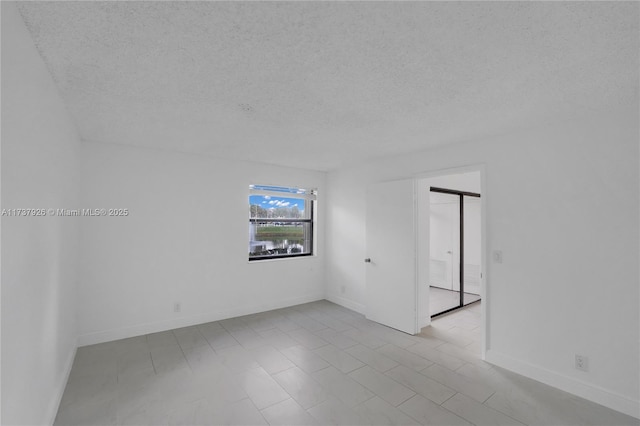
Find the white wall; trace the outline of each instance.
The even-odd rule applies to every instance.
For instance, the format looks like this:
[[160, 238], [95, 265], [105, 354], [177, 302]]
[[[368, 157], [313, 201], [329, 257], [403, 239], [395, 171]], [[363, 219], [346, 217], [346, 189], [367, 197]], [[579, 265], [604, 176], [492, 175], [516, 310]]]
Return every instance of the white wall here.
[[[2, 424], [45, 424], [53, 422], [75, 351], [76, 343], [76, 323], [75, 319], [79, 222], [73, 218], [39, 217], [6, 217], [2, 217]], [[77, 204], [77, 160], [79, 140], [55, 86], [30, 37], [14, 4], [2, 1], [2, 208], [75, 208]]]
[[[84, 217], [82, 229], [81, 286], [79, 296], [80, 345], [88, 344], [271, 309], [324, 298], [324, 249], [325, 173], [251, 163], [219, 160], [191, 155], [113, 145], [85, 143], [82, 149], [82, 200], [85, 208], [128, 208], [129, 217]], [[317, 256], [289, 259], [247, 262], [249, 184], [313, 187], [319, 188]], [[174, 302], [181, 302], [181, 313], [173, 313]]]
[[[388, 159], [329, 173], [327, 179], [327, 297], [339, 303], [361, 309], [365, 299], [365, 195], [367, 184], [472, 164], [484, 164], [486, 168], [487, 241], [489, 251], [500, 248], [505, 256], [502, 264], [488, 264], [486, 293], [489, 325], [487, 358], [493, 362], [638, 417], [639, 383], [639, 309], [638, 232], [639, 228], [638, 111], [635, 107], [480, 141], [459, 144], [423, 153]], [[590, 373], [574, 370], [574, 354], [588, 355], [590, 359]]]

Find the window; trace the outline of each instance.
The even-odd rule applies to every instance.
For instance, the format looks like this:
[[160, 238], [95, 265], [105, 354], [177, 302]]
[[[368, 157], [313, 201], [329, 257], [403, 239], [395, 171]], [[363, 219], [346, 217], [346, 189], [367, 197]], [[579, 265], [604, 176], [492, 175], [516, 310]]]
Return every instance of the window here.
[[250, 185], [249, 204], [249, 260], [259, 260], [288, 257], [307, 256], [313, 254], [314, 215], [314, 205], [316, 198], [316, 190], [296, 188], [255, 185]]

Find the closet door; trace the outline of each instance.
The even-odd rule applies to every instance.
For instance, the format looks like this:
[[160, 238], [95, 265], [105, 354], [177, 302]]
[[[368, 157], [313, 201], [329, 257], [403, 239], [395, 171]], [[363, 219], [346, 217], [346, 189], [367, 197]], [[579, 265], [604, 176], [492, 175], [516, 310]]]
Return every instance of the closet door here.
[[459, 195], [435, 192], [430, 192], [430, 233], [429, 237], [430, 245], [430, 298], [431, 314], [433, 315], [459, 306], [459, 292], [460, 284], [459, 275], [460, 243], [459, 233], [460, 199]]

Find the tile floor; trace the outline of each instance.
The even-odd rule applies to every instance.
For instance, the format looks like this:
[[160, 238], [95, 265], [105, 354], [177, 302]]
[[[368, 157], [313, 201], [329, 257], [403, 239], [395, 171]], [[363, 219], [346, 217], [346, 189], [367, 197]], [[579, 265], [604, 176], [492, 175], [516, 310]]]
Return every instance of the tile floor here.
[[362, 316], [325, 300], [283, 309], [159, 333], [79, 348], [55, 423], [61, 425], [467, 425], [638, 425], [638, 420], [490, 365], [480, 360], [480, 305], [476, 304], [437, 319], [417, 336], [410, 336], [367, 320]]
[[[432, 286], [430, 286], [429, 301], [429, 306], [431, 315], [434, 315], [452, 308], [459, 306], [460, 292], [448, 290]], [[465, 306], [473, 302], [480, 300], [480, 295], [464, 292], [464, 304]]]

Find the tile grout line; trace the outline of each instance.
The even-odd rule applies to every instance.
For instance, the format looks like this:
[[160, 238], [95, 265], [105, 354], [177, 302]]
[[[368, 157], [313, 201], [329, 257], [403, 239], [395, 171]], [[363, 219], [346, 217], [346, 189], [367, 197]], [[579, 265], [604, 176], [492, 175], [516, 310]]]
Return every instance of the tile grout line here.
[[498, 393], [498, 391], [496, 391], [488, 398], [482, 404], [483, 406], [487, 408], [495, 411], [509, 418], [526, 426], [528, 426], [528, 424], [523, 421], [516, 418], [502, 411], [498, 408], [496, 408], [492, 407], [485, 403], [492, 397], [492, 396]]
[[494, 394], [496, 394], [497, 391], [492, 391], [494, 392], [490, 394], [492, 395], [490, 395], [482, 402], [480, 403], [484, 405], [484, 403], [488, 401]]
[[[441, 405], [440, 406], [442, 405], [448, 401], [452, 398], [459, 394], [461, 394], [461, 393], [457, 391], [453, 390], [455, 391], [454, 395], [451, 396], [441, 403], [437, 405]], [[462, 394], [462, 395], [467, 396], [463, 394]]]

